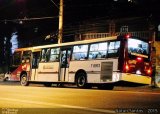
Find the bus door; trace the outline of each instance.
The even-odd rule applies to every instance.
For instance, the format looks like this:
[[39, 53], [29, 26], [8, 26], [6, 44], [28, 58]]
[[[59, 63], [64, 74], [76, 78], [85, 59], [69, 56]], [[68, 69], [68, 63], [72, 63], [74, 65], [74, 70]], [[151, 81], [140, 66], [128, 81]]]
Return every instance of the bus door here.
[[32, 68], [31, 77], [31, 81], [37, 80], [34, 78], [37, 76], [38, 72], [38, 67], [40, 59], [40, 51], [36, 51], [38, 52], [33, 52], [32, 55], [33, 59], [32, 57]]
[[32, 54], [31, 50], [25, 50], [27, 51], [23, 51], [22, 58], [22, 63], [21, 61], [22, 65], [22, 69], [20, 70], [28, 72], [28, 77], [27, 75], [29, 81], [30, 79], [31, 74], [30, 76], [31, 72], [31, 54]]
[[69, 70], [69, 66], [71, 53], [71, 49], [67, 48], [69, 49], [61, 49], [61, 51], [60, 55], [61, 53], [60, 58], [60, 70], [59, 74], [60, 72], [59, 77], [59, 81], [68, 81], [69, 79], [69, 74], [68, 76], [69, 72], [68, 74]]

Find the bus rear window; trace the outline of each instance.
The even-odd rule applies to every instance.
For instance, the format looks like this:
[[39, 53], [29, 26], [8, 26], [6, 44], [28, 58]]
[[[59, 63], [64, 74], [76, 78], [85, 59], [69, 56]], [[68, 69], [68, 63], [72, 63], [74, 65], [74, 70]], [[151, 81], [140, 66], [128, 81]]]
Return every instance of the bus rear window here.
[[130, 55], [139, 56], [146, 58], [148, 58], [149, 50], [149, 44], [143, 41], [136, 39], [128, 39], [128, 52]]

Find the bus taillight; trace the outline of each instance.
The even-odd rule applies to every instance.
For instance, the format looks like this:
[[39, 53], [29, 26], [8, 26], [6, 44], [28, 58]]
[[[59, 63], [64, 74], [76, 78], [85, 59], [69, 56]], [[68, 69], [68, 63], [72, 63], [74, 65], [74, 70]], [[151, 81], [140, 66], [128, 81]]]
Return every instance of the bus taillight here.
[[127, 63], [125, 66], [125, 70], [128, 71], [129, 69], [129, 65]]
[[132, 37], [128, 34], [124, 36], [126, 37], [124, 38], [128, 38]]
[[148, 73], [150, 76], [151, 72], [151, 69], [148, 69], [147, 71], [147, 75]]

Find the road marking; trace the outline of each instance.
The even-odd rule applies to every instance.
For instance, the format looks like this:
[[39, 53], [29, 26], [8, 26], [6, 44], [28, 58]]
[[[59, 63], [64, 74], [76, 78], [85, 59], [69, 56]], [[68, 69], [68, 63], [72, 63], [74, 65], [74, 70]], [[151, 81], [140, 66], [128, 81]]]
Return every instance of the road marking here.
[[43, 102], [37, 101], [31, 101], [18, 99], [6, 98], [0, 98], [0, 100], [8, 101], [19, 102], [33, 104], [39, 105], [54, 106], [66, 108], [79, 109], [89, 111], [97, 112], [106, 113], [115, 114], [115, 111], [103, 109], [99, 109], [86, 107], [77, 106], [67, 105], [52, 103]]

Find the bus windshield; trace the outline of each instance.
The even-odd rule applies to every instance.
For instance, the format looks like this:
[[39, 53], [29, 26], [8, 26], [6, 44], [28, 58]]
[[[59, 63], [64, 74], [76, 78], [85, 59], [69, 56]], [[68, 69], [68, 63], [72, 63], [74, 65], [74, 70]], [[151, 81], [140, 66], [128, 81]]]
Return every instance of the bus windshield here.
[[136, 56], [142, 57], [148, 59], [149, 57], [149, 43], [145, 42], [141, 40], [135, 39], [128, 39], [128, 49], [129, 57], [131, 58], [138, 57]]

